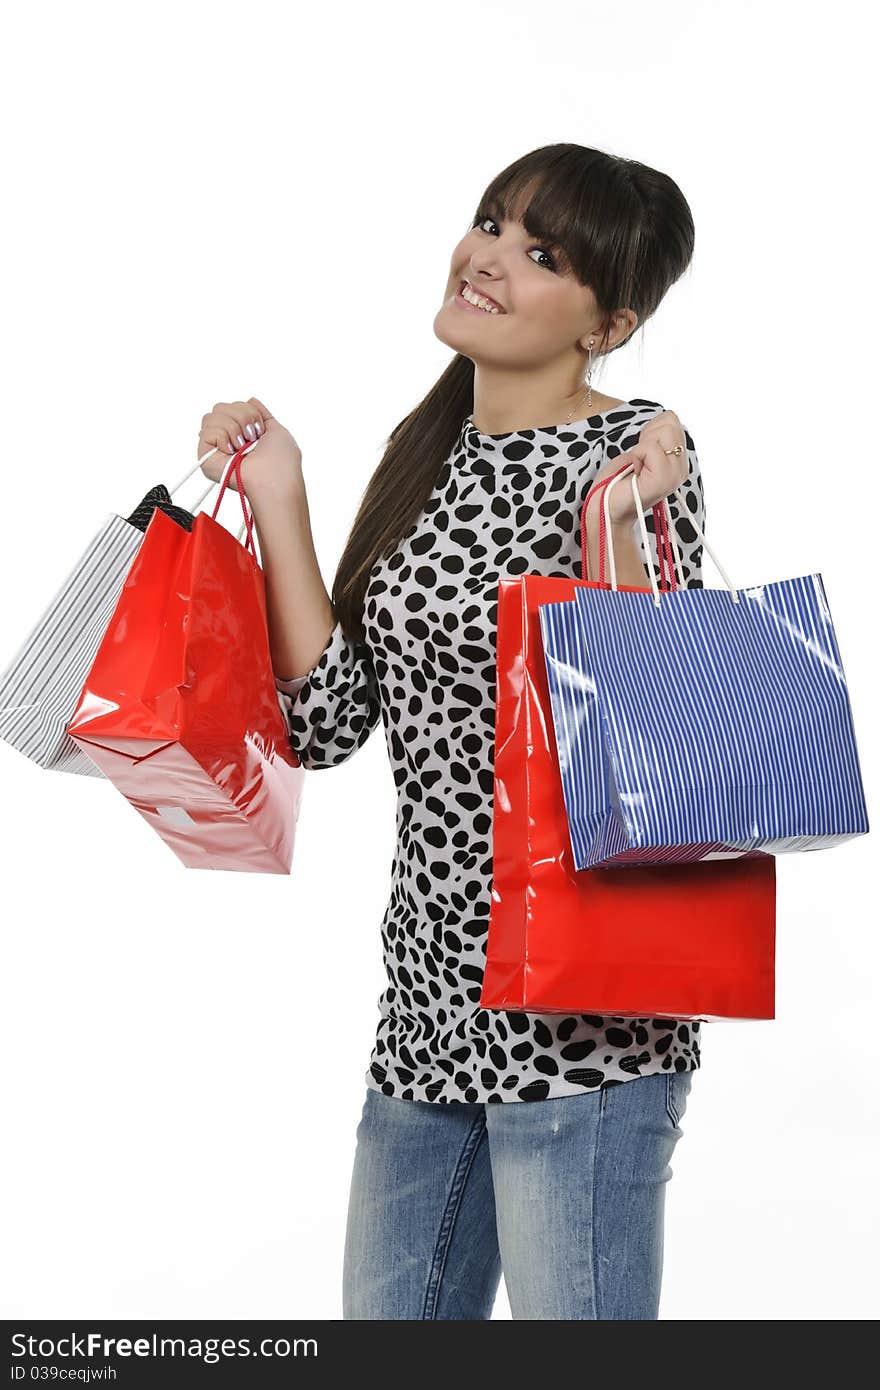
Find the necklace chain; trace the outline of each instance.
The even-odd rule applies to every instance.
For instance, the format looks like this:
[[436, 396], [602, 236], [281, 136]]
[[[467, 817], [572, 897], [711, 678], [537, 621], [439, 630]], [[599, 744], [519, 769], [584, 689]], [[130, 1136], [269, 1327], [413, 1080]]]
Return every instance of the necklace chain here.
[[[572, 407], [567, 418], [566, 424], [571, 423], [572, 417], [575, 409], [577, 405], [577, 400]], [[589, 390], [589, 386], [585, 389]]]

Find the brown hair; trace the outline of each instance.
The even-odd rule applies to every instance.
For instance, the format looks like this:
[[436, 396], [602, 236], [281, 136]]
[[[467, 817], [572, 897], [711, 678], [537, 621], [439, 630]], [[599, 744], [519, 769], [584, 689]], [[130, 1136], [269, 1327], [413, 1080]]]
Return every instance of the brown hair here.
[[[605, 320], [596, 357], [606, 356], [629, 340], [607, 347], [613, 312], [625, 306], [635, 311], [641, 329], [693, 258], [694, 222], [685, 198], [672, 178], [640, 163], [577, 144], [554, 144], [531, 151], [500, 172], [482, 193], [474, 222], [488, 209], [502, 218], [520, 221], [529, 235], [558, 251], [581, 283], [591, 288]], [[346, 636], [364, 641], [363, 599], [374, 564], [393, 549], [414, 526], [457, 439], [465, 417], [473, 411], [474, 363], [458, 352], [418, 405], [392, 430], [387, 447], [364, 492], [333, 581], [332, 604]]]

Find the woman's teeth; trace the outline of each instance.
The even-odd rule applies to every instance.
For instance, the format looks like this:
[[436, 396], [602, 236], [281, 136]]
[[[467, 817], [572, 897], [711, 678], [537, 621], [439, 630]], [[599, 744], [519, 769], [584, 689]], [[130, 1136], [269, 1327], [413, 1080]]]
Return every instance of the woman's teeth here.
[[497, 314], [503, 312], [488, 300], [471, 289], [471, 287], [465, 282], [462, 288], [461, 293], [462, 297], [469, 303], [490, 313]]

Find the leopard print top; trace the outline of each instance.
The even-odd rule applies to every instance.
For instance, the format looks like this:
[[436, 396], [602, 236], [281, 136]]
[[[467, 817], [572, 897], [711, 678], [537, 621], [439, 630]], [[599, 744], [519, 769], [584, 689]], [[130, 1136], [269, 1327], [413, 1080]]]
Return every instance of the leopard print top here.
[[[316, 666], [304, 677], [276, 682], [294, 748], [310, 770], [339, 766], [362, 746], [381, 717], [397, 791], [396, 840], [390, 895], [380, 930], [388, 984], [380, 997], [377, 1034], [365, 1080], [388, 1096], [444, 1103], [530, 1101], [605, 1088], [650, 1073], [699, 1067], [700, 1023], [672, 1019], [550, 1015], [486, 1010], [479, 1003], [491, 897], [496, 616], [498, 578], [526, 573], [581, 578], [580, 517], [587, 492], [602, 464], [636, 444], [642, 426], [665, 407], [637, 398], [586, 420], [495, 435], [482, 434], [467, 416], [422, 513], [391, 556], [377, 562], [371, 574], [364, 603], [365, 643], [349, 642], [337, 624]], [[686, 587], [702, 587], [700, 542], [687, 514], [670, 498]], [[703, 486], [693, 442], [685, 429], [690, 468], [684, 488], [688, 511], [704, 530]], [[655, 572], [659, 576], [651, 512], [645, 514]], [[649, 563], [639, 528], [635, 530], [643, 562]]]

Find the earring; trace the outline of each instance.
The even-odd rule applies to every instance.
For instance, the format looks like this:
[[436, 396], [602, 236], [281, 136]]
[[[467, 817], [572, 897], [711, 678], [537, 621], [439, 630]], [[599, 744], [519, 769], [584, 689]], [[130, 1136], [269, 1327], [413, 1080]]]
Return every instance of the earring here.
[[[589, 344], [589, 354], [587, 376], [587, 397], [588, 411], [591, 411], [592, 401], [592, 390], [591, 386], [592, 368], [592, 357], [593, 339], [591, 338]], [[569, 412], [566, 423], [570, 424], [575, 407], [574, 403]]]
[[592, 390], [591, 386], [592, 370], [592, 358], [593, 340], [591, 337], [588, 347], [588, 367], [587, 372], [588, 394], [588, 410], [591, 410], [592, 402]]

